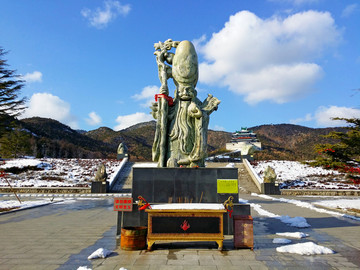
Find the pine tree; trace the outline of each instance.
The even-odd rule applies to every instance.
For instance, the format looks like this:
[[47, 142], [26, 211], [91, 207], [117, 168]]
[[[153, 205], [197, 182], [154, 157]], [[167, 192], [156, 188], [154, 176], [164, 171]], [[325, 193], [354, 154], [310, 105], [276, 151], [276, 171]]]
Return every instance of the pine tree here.
[[20, 91], [24, 85], [24, 81], [20, 77], [20, 75], [16, 75], [16, 71], [8, 69], [7, 60], [3, 59], [6, 53], [2, 47], [0, 47], [0, 136], [5, 132], [7, 127], [14, 118], [21, 114], [25, 107], [26, 98], [19, 98]]
[[0, 142], [2, 145], [0, 152], [1, 156], [7, 158], [17, 158], [28, 154], [31, 153], [30, 148], [30, 136], [27, 132], [22, 130], [18, 128], [13, 128], [11, 132], [6, 133], [0, 140]]
[[345, 120], [349, 125], [347, 132], [331, 132], [323, 137], [335, 139], [337, 142], [333, 144], [320, 144], [315, 146], [315, 150], [317, 151], [319, 155], [315, 162], [310, 162], [310, 165], [317, 166], [323, 166], [321, 167], [336, 169], [347, 173], [347, 177], [357, 184], [360, 184], [360, 118], [334, 118], [334, 120]]

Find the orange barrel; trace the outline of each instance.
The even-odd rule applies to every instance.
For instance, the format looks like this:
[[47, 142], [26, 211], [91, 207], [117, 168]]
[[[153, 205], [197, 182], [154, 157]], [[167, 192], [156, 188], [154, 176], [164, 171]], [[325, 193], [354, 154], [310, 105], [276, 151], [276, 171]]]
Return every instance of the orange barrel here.
[[146, 247], [147, 227], [125, 227], [121, 228], [121, 241], [120, 243], [121, 249], [126, 250], [138, 250], [145, 249]]

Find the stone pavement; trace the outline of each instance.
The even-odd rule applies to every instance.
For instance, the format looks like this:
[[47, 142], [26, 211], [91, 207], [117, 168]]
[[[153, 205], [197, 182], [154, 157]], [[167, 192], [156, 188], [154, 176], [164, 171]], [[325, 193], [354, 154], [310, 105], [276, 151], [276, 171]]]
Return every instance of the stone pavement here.
[[[123, 267], [129, 270], [140, 269], [229, 269], [360, 269], [360, 222], [347, 219], [339, 219], [327, 214], [320, 213], [288, 203], [268, 200], [246, 194], [241, 194], [241, 198], [260, 205], [267, 211], [280, 215], [301, 216], [306, 218], [311, 227], [304, 229], [293, 228], [276, 219], [260, 216], [253, 208], [255, 247], [254, 251], [247, 249], [234, 250], [232, 246], [232, 236], [227, 236], [224, 242], [225, 251], [218, 251], [216, 244], [211, 242], [167, 243], [155, 244], [155, 251], [124, 251], [117, 247], [116, 230], [117, 214], [112, 210], [113, 198], [84, 199], [68, 199], [63, 203], [58, 203], [36, 208], [0, 215], [0, 269], [76, 269], [82, 265], [92, 269], [119, 269]], [[271, 243], [277, 232], [294, 232], [301, 231], [310, 234], [308, 238], [300, 240], [293, 240], [293, 243], [312, 241], [332, 249], [337, 253], [329, 255], [323, 255], [303, 256], [294, 254], [276, 253], [276, 247], [280, 245]], [[100, 247], [115, 251], [106, 259], [87, 260], [88, 256]], [[307, 198], [303, 200], [315, 200]], [[300, 200], [304, 198], [294, 198]]]

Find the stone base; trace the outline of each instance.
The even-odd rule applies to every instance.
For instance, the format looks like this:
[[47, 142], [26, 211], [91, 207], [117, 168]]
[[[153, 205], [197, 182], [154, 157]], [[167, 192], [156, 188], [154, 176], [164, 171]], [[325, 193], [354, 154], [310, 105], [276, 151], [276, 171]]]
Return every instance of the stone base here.
[[271, 195], [281, 195], [281, 192], [278, 184], [274, 183], [262, 183], [261, 186], [261, 192], [262, 194]]
[[[238, 188], [236, 193], [224, 193], [222, 194], [217, 192], [217, 180], [238, 180], [238, 168], [133, 168], [132, 196], [134, 201], [138, 200], [138, 195], [144, 197], [146, 201], [152, 204], [171, 203], [223, 203], [229, 196], [233, 196], [234, 207], [232, 215], [250, 215], [250, 205], [238, 204]], [[117, 235], [121, 235], [121, 222], [122, 216], [124, 217], [123, 224], [124, 227], [131, 226], [147, 226], [147, 213], [138, 210], [138, 205], [134, 203], [132, 212], [118, 213], [118, 218]], [[229, 235], [233, 234], [233, 222], [228, 213], [224, 213], [224, 234]]]
[[91, 185], [91, 193], [108, 193], [109, 191], [109, 182], [107, 181], [102, 182], [98, 181], [100, 182], [92, 182]]
[[132, 191], [133, 199], [136, 200], [140, 194], [143, 197], [150, 203], [223, 203], [230, 196], [234, 196], [233, 203], [238, 202], [238, 188], [235, 193], [227, 193], [223, 194], [217, 193], [217, 179], [238, 180], [238, 168], [133, 168], [133, 178]]

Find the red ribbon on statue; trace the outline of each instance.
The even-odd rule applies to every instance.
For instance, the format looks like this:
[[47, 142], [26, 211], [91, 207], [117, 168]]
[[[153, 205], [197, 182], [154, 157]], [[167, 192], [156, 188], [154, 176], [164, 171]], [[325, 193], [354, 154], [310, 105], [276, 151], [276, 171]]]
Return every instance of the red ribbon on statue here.
[[233, 211], [233, 209], [229, 210], [228, 208], [227, 211], [229, 214], [229, 218], [231, 218]]
[[168, 102], [168, 104], [170, 107], [174, 105], [173, 100], [173, 98], [164, 94], [155, 94], [155, 100], [157, 103], [159, 97], [160, 98], [165, 98]]

